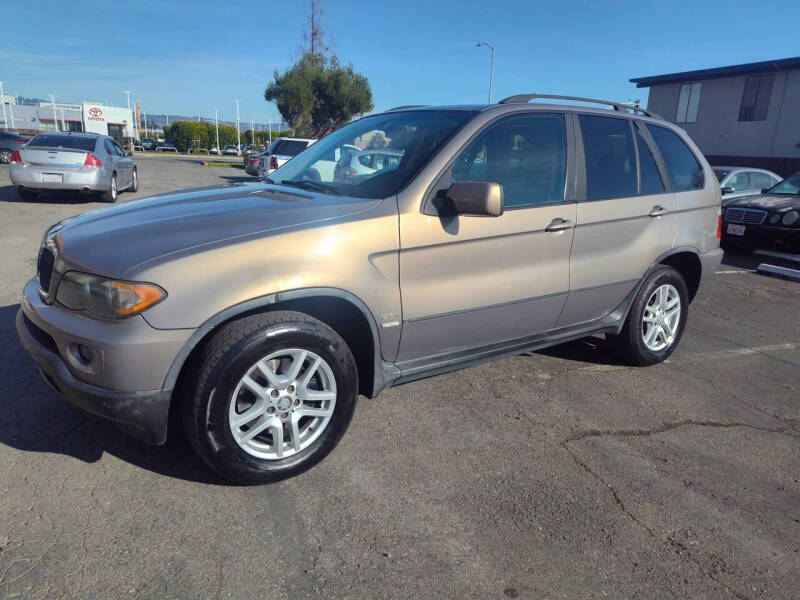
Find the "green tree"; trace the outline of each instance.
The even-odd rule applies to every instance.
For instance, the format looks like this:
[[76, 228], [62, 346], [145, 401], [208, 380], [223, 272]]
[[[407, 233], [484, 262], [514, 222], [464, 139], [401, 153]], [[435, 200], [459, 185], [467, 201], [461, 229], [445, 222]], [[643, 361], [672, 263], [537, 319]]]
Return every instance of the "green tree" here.
[[366, 77], [356, 72], [351, 65], [342, 66], [335, 56], [327, 57], [318, 53], [308, 51], [295, 64], [281, 75], [276, 69], [273, 81], [267, 86], [264, 96], [267, 101], [275, 101], [284, 120], [291, 124], [297, 134], [319, 138], [347, 123], [356, 115], [367, 112], [373, 108], [371, 88]]

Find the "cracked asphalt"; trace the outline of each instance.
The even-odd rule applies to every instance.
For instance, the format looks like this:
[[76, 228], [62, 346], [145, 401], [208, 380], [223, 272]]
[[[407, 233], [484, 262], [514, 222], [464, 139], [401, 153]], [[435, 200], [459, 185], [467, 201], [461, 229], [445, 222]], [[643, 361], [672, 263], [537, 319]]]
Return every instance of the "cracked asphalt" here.
[[[61, 218], [98, 205], [79, 196], [43, 198], [35, 204], [21, 201], [9, 184], [6, 166], [0, 166], [0, 565], [0, 598], [296, 598], [300, 597], [601, 598], [797, 598], [800, 579], [800, 284], [750, 273], [757, 261], [748, 255], [731, 254], [691, 305], [688, 325], [680, 347], [666, 363], [648, 368], [628, 368], [613, 361], [599, 337], [522, 355], [390, 389], [374, 400], [361, 399], [351, 426], [338, 448], [324, 462], [301, 476], [276, 485], [246, 488], [228, 485], [208, 471], [178, 434], [162, 447], [146, 447], [60, 400], [41, 380], [16, 339], [13, 322], [24, 282], [34, 274], [34, 260], [43, 229]], [[139, 159], [141, 195], [241, 178], [239, 169], [202, 167], [191, 159]]]

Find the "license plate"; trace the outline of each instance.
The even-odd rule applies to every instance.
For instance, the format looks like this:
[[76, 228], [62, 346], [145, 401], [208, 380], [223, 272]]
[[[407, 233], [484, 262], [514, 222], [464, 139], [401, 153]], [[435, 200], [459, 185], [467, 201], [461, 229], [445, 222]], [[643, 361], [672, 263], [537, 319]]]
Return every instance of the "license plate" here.
[[59, 183], [63, 182], [63, 174], [43, 173], [42, 176], [42, 181], [46, 183]]
[[740, 236], [744, 235], [745, 231], [745, 226], [741, 225], [732, 224], [728, 224], [727, 229], [727, 233], [730, 234]]

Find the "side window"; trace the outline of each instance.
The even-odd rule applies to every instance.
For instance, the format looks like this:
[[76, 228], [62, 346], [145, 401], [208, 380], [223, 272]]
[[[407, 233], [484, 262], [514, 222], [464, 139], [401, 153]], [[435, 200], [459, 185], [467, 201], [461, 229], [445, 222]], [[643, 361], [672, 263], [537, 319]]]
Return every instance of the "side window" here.
[[104, 147], [107, 153], [113, 156], [117, 154], [112, 143], [110, 139], [106, 138], [105, 140], [104, 138]]
[[117, 143], [112, 141], [112, 145], [117, 155], [122, 156], [122, 157], [126, 156], [125, 152], [122, 149]]
[[665, 187], [657, 167], [655, 159], [648, 145], [637, 128], [635, 128], [636, 134], [636, 141], [639, 155], [640, 175], [640, 194], [655, 194], [665, 192]]
[[760, 190], [766, 188], [772, 187], [775, 183], [772, 178], [768, 175], [764, 173], [758, 172], [750, 172], [750, 180], [752, 189]]
[[503, 185], [504, 203], [506, 208], [561, 202], [564, 196], [566, 169], [566, 146], [565, 123], [563, 114], [535, 113], [507, 117], [491, 125], [473, 141], [457, 156], [451, 170], [451, 181], [494, 181]]
[[362, 154], [358, 156], [358, 160], [361, 165], [367, 167], [372, 168], [373, 156], [372, 154]]
[[592, 200], [635, 196], [638, 192], [635, 157], [631, 128], [627, 119], [588, 115], [579, 115], [584, 149], [586, 177], [586, 200]]
[[704, 188], [704, 183], [703, 171], [695, 156], [679, 136], [670, 130], [660, 126], [648, 124], [647, 127], [657, 146], [665, 163], [673, 191], [677, 192]]
[[741, 190], [750, 189], [751, 187], [750, 177], [749, 177], [747, 172], [742, 171], [734, 175], [729, 179], [726, 187], [730, 187], [734, 190]]

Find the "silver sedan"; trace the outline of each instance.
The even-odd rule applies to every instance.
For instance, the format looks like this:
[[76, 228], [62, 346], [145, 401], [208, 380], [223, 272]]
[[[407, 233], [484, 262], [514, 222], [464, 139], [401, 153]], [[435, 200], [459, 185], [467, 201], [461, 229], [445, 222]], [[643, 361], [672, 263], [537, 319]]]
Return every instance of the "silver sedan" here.
[[103, 201], [116, 202], [119, 192], [123, 190], [138, 191], [138, 173], [133, 159], [110, 136], [86, 133], [53, 132], [38, 134], [11, 156], [10, 175], [11, 181], [17, 188], [21, 197], [26, 200], [36, 200], [41, 191], [55, 190], [75, 190], [87, 193], [101, 193]]

